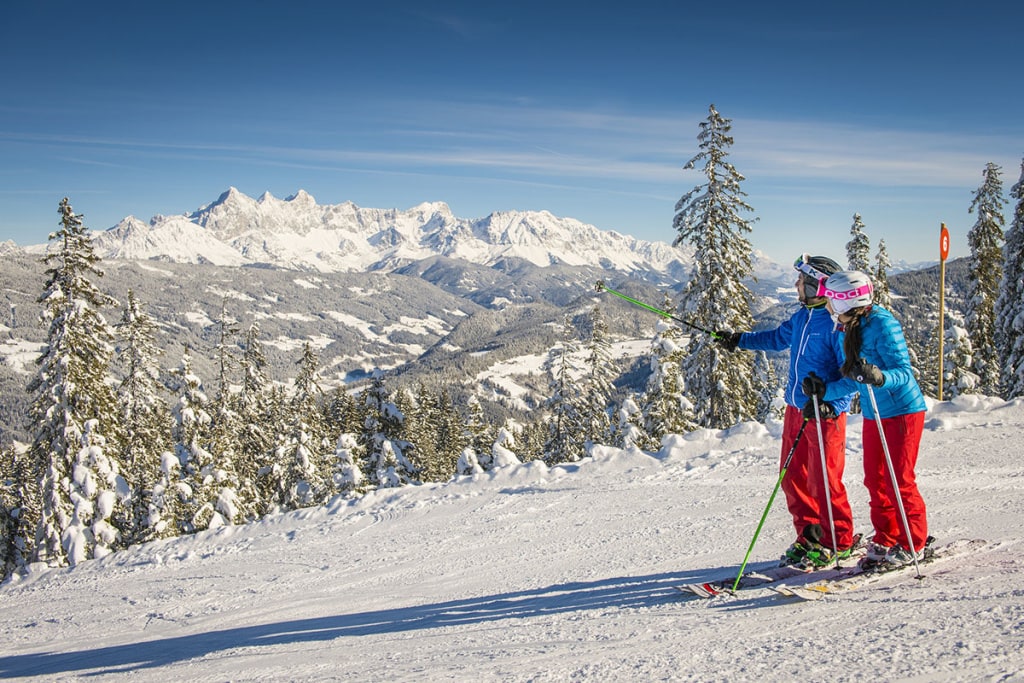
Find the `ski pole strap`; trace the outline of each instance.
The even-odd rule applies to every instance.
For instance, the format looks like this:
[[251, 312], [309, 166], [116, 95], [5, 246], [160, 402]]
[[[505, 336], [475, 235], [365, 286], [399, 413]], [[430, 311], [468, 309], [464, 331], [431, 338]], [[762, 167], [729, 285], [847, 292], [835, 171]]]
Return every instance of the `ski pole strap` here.
[[596, 284], [596, 291], [606, 291], [616, 296], [666, 318], [674, 320], [697, 330], [707, 333], [713, 338], [717, 339], [719, 336], [714, 332], [684, 319], [678, 317], [666, 311], [637, 300], [606, 286], [603, 281], [598, 280]]

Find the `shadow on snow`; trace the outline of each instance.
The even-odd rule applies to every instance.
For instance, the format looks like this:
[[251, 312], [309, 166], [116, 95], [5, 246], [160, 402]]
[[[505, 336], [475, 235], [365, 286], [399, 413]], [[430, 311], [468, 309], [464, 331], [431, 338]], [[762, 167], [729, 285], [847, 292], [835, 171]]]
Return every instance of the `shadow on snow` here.
[[192, 634], [70, 652], [53, 652], [0, 656], [0, 677], [39, 676], [86, 672], [96, 675], [160, 667], [234, 649], [333, 640], [339, 638], [479, 624], [503, 620], [582, 611], [650, 607], [679, 597], [672, 585], [728, 575], [729, 569], [716, 569], [580, 582], [571, 582], [542, 588], [446, 602], [287, 621]]

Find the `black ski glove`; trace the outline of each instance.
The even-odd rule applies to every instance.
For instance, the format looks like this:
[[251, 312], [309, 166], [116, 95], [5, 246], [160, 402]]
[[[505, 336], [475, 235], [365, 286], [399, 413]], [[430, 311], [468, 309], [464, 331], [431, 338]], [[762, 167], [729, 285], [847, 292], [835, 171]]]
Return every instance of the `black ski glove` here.
[[809, 397], [817, 396], [820, 404], [823, 400], [826, 392], [826, 384], [824, 380], [811, 371], [804, 379], [801, 386], [804, 394]]
[[855, 381], [880, 387], [884, 385], [885, 379], [883, 373], [876, 365], [869, 363], [865, 359], [860, 359], [847, 376]]
[[[834, 419], [838, 416], [833, 406], [826, 402], [819, 402], [819, 411], [821, 419]], [[811, 420], [815, 420], [814, 404], [814, 400], [812, 399], [806, 402], [802, 409], [802, 414], [805, 419]]]
[[729, 351], [734, 351], [738, 346], [738, 344], [743, 333], [724, 330], [722, 331], [716, 331], [714, 334], [714, 341]]

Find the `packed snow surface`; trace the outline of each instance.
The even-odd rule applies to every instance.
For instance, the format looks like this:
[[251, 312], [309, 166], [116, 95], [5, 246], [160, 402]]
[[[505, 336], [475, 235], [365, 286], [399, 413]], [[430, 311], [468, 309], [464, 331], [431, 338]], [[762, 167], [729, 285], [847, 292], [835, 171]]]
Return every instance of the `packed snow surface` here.
[[[378, 491], [363, 497], [192, 536], [143, 545], [68, 569], [42, 570], [0, 589], [0, 677], [46, 681], [274, 681], [278, 680], [409, 681], [748, 681], [1024, 681], [1024, 462], [1021, 457], [1024, 402], [965, 397], [930, 406], [917, 473], [937, 543], [984, 538], [982, 550], [924, 566], [922, 580], [911, 570], [817, 602], [800, 602], [760, 588], [709, 600], [684, 597], [673, 585], [735, 575], [777, 478], [779, 426], [751, 424], [669, 438], [656, 454], [602, 448], [580, 463], [548, 468], [537, 461], [447, 483]], [[780, 494], [751, 555], [751, 568], [768, 568], [794, 535]], [[858, 529], [870, 533], [860, 462], [861, 417], [852, 417], [848, 433], [847, 483]]]

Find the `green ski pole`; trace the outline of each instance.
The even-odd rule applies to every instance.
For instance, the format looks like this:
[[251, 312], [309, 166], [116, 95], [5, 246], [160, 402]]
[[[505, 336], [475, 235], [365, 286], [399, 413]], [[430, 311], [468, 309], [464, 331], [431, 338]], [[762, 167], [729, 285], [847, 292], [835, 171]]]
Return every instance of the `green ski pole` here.
[[738, 574], [731, 590], [735, 592], [738, 587], [751, 553], [755, 545], [764, 523], [790, 464], [796, 449], [803, 435], [809, 420], [805, 418], [781, 469], [775, 486], [749, 546]]
[[654, 307], [630, 297], [606, 286], [603, 281], [599, 280], [596, 283], [597, 292], [606, 291], [616, 296], [666, 318], [674, 320], [697, 330], [707, 333], [713, 338], [717, 339], [719, 335], [712, 331], [658, 308]]

